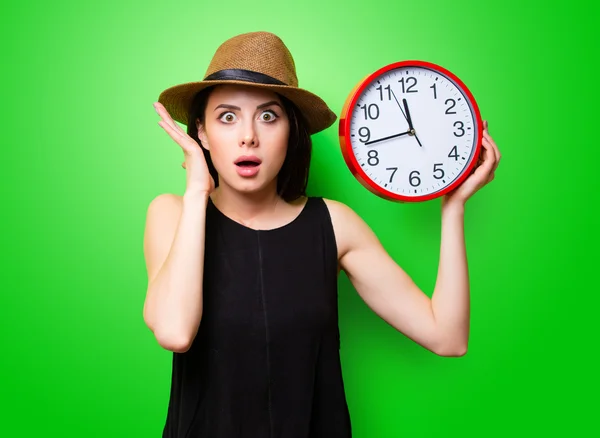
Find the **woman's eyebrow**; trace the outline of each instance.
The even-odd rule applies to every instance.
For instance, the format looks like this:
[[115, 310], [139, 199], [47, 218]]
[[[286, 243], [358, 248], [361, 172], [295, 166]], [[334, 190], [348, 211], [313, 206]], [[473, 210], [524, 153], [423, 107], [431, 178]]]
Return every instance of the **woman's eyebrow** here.
[[267, 102], [257, 106], [257, 109], [261, 109], [268, 106], [275, 105], [279, 106], [281, 109], [281, 105], [276, 101], [270, 101], [268, 102]]
[[[241, 110], [241, 108], [233, 105], [227, 104], [220, 104], [213, 110], [215, 111], [220, 108], [223, 108], [235, 110]], [[264, 103], [257, 106], [257, 109], [261, 109], [272, 105], [276, 105], [280, 107], [281, 109], [281, 105], [276, 101], [270, 101], [265, 103]]]

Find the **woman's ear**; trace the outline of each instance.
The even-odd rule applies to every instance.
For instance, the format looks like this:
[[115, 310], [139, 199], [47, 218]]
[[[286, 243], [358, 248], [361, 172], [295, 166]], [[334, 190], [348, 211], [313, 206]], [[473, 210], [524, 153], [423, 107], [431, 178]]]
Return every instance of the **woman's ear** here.
[[206, 132], [203, 125], [201, 123], [199, 119], [198, 118], [196, 119], [197, 135], [201, 142], [203, 147], [208, 150], [209, 150], [209, 146], [207, 137]]

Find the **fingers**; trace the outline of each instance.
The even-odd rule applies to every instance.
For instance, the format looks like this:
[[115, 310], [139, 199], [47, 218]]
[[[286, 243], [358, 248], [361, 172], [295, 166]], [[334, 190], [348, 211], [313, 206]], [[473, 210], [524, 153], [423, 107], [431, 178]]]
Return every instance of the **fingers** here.
[[496, 156], [490, 143], [485, 137], [482, 141], [482, 146], [484, 147], [486, 158], [484, 159], [484, 163], [482, 167], [484, 167], [487, 174], [486, 179], [486, 183], [491, 181], [494, 177], [494, 174], [497, 164]]
[[499, 162], [500, 156], [500, 154], [498, 149], [495, 143], [487, 131], [484, 131], [482, 140], [486, 140], [490, 145], [495, 156], [495, 160]]
[[490, 143], [494, 152], [496, 160], [496, 165], [494, 169], [494, 171], [497, 167], [501, 158], [501, 155], [497, 146], [492, 138], [489, 133], [487, 119], [485, 122], [484, 120], [484, 125], [483, 138], [486, 138]]
[[184, 135], [186, 134], [176, 122], [172, 118], [164, 106], [159, 102], [155, 102], [153, 105], [156, 111], [161, 118], [170, 126], [175, 130], [180, 133]]
[[156, 112], [161, 116], [161, 120], [157, 123], [169, 134], [169, 136], [181, 146], [185, 154], [194, 153], [197, 143], [174, 122], [162, 104], [156, 102], [154, 105]]
[[476, 168], [475, 173], [479, 174], [479, 177], [483, 186], [493, 179], [496, 165], [496, 156], [492, 146], [485, 136], [482, 140], [481, 164]]
[[482, 167], [486, 169], [488, 173], [493, 171], [495, 164], [496, 160], [496, 156], [491, 145], [489, 141], [484, 137], [482, 140], [482, 145], [484, 149], [484, 154]]
[[167, 132], [168, 135], [182, 147], [185, 149], [185, 144], [182, 140], [182, 137], [179, 131], [178, 131], [170, 125], [170, 124], [163, 120], [161, 120], [157, 123]]

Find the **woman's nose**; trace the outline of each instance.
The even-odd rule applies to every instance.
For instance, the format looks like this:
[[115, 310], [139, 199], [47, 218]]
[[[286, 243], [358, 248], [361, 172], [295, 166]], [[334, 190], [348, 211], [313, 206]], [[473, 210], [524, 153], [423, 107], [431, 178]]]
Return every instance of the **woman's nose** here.
[[251, 123], [245, 127], [243, 134], [242, 132], [242, 137], [240, 142], [240, 146], [253, 147], [258, 146], [258, 139], [254, 127]]
[[256, 146], [257, 141], [256, 141], [255, 137], [250, 135], [247, 135], [243, 137], [241, 144], [241, 146], [245, 146], [252, 147]]

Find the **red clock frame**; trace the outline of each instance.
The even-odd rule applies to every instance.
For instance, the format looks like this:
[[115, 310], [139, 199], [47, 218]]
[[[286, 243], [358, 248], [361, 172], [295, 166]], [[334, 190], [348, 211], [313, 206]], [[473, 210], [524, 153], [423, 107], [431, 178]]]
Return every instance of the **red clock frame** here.
[[[366, 76], [353, 88], [346, 100], [341, 113], [339, 123], [339, 138], [342, 154], [349, 169], [357, 180], [371, 192], [387, 200], [399, 202], [422, 202], [440, 197], [458, 187], [472, 172], [478, 160], [481, 150], [483, 126], [478, 106], [471, 92], [459, 78], [446, 69], [436, 64], [424, 61], [410, 60], [389, 64]], [[461, 88], [474, 111], [477, 125], [478, 136], [474, 152], [469, 163], [460, 176], [448, 186], [440, 191], [422, 196], [406, 196], [391, 192], [379, 186], [369, 178], [357, 161], [352, 150], [352, 146], [350, 134], [350, 120], [352, 115], [350, 111], [356, 108], [358, 98], [369, 85], [380, 76], [391, 70], [402, 67], [423, 67], [436, 71], [450, 79]]]

